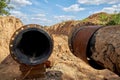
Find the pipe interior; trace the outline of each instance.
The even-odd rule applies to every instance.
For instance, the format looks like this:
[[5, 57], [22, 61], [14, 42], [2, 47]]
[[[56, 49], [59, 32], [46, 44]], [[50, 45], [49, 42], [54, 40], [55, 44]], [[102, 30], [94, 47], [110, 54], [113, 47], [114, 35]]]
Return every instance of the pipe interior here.
[[50, 50], [50, 42], [47, 36], [39, 31], [33, 30], [29, 31], [28, 31], [22, 34], [22, 37], [18, 45], [18, 49], [19, 49], [21, 53], [31, 58], [35, 58], [47, 56]]

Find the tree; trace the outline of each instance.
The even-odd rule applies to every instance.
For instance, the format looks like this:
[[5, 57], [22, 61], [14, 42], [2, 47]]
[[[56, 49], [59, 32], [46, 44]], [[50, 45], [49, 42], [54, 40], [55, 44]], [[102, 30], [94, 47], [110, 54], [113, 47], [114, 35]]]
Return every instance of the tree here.
[[0, 15], [3, 15], [1, 16], [6, 15], [10, 15], [10, 11], [9, 13], [10, 9], [13, 9], [13, 7], [9, 6], [10, 2], [10, 1], [11, 0], [0, 0]]

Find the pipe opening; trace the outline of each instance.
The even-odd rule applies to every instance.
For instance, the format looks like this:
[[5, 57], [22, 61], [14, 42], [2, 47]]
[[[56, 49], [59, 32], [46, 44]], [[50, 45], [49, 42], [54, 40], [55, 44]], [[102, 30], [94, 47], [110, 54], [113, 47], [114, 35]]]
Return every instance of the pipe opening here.
[[43, 57], [44, 56], [49, 52], [50, 46], [48, 38], [42, 33], [38, 32], [40, 31], [36, 31], [32, 30], [34, 31], [29, 31], [25, 33], [23, 33], [22, 38], [19, 44], [18, 43], [18, 48], [22, 53], [23, 54], [31, 58]]
[[20, 34], [16, 35], [15, 40], [13, 42], [13, 46], [12, 50], [14, 53], [13, 52], [13, 57], [16, 57], [18, 62], [30, 65], [35, 65], [43, 63], [44, 61], [48, 61], [47, 60], [51, 54], [53, 47], [53, 45], [51, 37], [44, 31], [40, 29], [36, 28], [30, 28], [26, 29], [18, 33]]

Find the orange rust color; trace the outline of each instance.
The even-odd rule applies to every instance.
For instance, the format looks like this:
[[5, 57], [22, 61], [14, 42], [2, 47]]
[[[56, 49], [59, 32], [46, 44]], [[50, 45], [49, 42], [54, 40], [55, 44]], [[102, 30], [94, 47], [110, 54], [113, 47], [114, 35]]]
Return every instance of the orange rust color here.
[[81, 59], [87, 63], [88, 63], [87, 57], [88, 56], [86, 55], [90, 53], [87, 53], [87, 49], [88, 44], [90, 39], [95, 32], [101, 27], [98, 26], [89, 26], [85, 27], [82, 27], [77, 30], [76, 34], [74, 34], [72, 40], [74, 42], [71, 43], [73, 50], [73, 54]]

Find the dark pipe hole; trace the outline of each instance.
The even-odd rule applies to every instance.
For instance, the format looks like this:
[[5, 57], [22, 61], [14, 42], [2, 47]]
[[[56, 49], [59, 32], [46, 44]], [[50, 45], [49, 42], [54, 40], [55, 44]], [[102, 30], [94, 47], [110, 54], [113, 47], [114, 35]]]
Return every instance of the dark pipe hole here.
[[89, 59], [91, 60], [88, 60], [89, 63], [91, 67], [95, 68], [96, 69], [101, 70], [105, 68], [101, 66], [93, 60]]
[[29, 31], [22, 34], [22, 40], [21, 38], [19, 45], [18, 43], [18, 48], [21, 52], [23, 54], [29, 57], [30, 58], [35, 57], [33, 58], [43, 57], [48, 53], [50, 48], [50, 44], [48, 39], [44, 34], [39, 31], [31, 30], [33, 31]]

